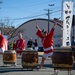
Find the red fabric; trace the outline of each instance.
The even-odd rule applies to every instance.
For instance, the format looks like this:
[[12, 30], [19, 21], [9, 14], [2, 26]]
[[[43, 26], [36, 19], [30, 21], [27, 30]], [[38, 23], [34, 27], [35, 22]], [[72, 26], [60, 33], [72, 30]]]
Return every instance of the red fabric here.
[[[48, 48], [54, 45], [52, 44], [54, 43], [53, 40], [54, 33], [54, 29], [53, 27], [49, 33], [48, 33], [46, 37], [43, 37], [42, 34], [41, 30], [38, 30], [36, 34], [38, 36], [42, 39], [42, 43], [44, 48]], [[46, 52], [49, 53], [51, 51]]]
[[17, 50], [15, 51], [19, 54], [22, 54], [23, 50]]
[[8, 50], [8, 40], [4, 38], [3, 48], [4, 50]]
[[[26, 43], [24, 39], [22, 38], [18, 40], [17, 40], [15, 45], [15, 49], [17, 52], [21, 52], [25, 49], [26, 45]], [[16, 50], [19, 49], [21, 50]]]
[[3, 47], [4, 39], [3, 35], [0, 34], [0, 48], [2, 48]]

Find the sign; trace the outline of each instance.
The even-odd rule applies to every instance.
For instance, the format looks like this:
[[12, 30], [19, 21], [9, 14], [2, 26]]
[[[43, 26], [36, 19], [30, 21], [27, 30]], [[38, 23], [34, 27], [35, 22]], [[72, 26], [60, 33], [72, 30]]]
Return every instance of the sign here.
[[62, 46], [71, 46], [71, 28], [72, 24], [73, 10], [73, 2], [71, 1], [67, 1], [63, 2], [63, 33]]

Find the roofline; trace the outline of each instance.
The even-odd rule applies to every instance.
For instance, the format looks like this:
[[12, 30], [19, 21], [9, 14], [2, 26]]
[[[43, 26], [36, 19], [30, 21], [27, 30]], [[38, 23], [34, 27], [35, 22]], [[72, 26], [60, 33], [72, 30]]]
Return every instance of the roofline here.
[[[49, 21], [47, 20], [49, 19], [39, 18], [35, 18], [37, 19], [32, 19], [25, 22], [15, 29], [15, 30], [12, 34], [13, 35], [15, 31], [20, 28], [22, 26], [29, 22], [36, 20], [42, 20]], [[56, 21], [54, 20], [49, 20], [50, 22], [54, 23]], [[63, 26], [61, 24], [57, 22], [57, 24], [61, 27]]]
[[[27, 23], [31, 21], [38, 20], [42, 20], [49, 21], [47, 20], [49, 19], [39, 18], [35, 18], [37, 19], [32, 19], [25, 22], [18, 27], [18, 28]], [[49, 20], [50, 22], [54, 23], [56, 21], [54, 20]], [[58, 25], [62, 27], [63, 26], [59, 23], [57, 23]]]

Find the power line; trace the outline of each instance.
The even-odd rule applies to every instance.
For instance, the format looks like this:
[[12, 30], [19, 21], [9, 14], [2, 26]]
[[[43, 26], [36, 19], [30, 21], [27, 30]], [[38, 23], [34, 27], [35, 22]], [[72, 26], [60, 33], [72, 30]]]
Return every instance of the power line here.
[[41, 14], [37, 15], [28, 17], [19, 18], [9, 19], [12, 20], [17, 20], [26, 19], [36, 17], [41, 16], [46, 14]]
[[[32, 18], [45, 15], [47, 14], [41, 14], [37, 15], [28, 17], [19, 18], [9, 19], [10, 20], [18, 20], [25, 19]], [[61, 12], [63, 10], [57, 10], [49, 13], [49, 14], [58, 13], [56, 12]]]
[[[37, 15], [28, 17], [19, 18], [9, 19], [10, 20], [18, 20], [25, 19], [32, 18], [45, 15], [47, 14], [41, 14]], [[62, 10], [58, 10], [50, 13], [49, 14], [55, 13], [60, 11]]]
[[[40, 2], [40, 3], [37, 2], [33, 2], [27, 5], [26, 5], [19, 7], [3, 7], [6, 8], [24, 8], [28, 7], [35, 6], [43, 4], [43, 6], [45, 2], [45, 4], [50, 2], [50, 0], [49, 1]], [[54, 0], [51, 0], [52, 1]]]
[[62, 11], [63, 10], [57, 10], [50, 13], [50, 14]]

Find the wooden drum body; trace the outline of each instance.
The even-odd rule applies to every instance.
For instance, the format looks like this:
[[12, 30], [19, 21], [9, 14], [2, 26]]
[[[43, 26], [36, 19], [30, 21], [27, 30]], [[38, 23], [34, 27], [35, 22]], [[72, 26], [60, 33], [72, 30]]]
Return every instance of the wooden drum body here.
[[59, 69], [72, 69], [73, 65], [74, 57], [72, 50], [70, 47], [62, 47], [58, 48], [55, 48], [54, 51], [52, 58], [52, 63], [54, 68]]
[[26, 50], [22, 52], [22, 58], [21, 63], [22, 61], [22, 67], [25, 68], [30, 68], [31, 67], [32, 68], [37, 67], [38, 63], [38, 52], [33, 50]]
[[15, 50], [7, 50], [9, 51], [5, 51], [3, 54], [3, 63], [6, 64], [15, 64], [16, 62], [16, 54]]

